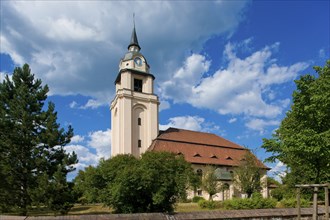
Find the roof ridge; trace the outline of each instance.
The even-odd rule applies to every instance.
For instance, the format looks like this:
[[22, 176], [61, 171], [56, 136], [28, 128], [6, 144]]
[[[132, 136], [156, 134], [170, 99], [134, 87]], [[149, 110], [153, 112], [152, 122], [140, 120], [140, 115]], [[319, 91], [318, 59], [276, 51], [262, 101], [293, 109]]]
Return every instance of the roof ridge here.
[[183, 141], [179, 141], [177, 142], [188, 143], [192, 143], [196, 144], [197, 143], [201, 145], [216, 146], [231, 148], [237, 149], [238, 148], [247, 149], [247, 148], [225, 138], [216, 134], [208, 132], [197, 131], [185, 129], [178, 128], [172, 127], [170, 127], [168, 128], [162, 132], [160, 132], [159, 136], [157, 138], [161, 135], [163, 134], [167, 134], [165, 133], [170, 132], [170, 129], [175, 129], [179, 131], [185, 131], [198, 133], [203, 134], [211, 135], [224, 140], [238, 147], [232, 147], [219, 145], [211, 144], [207, 144], [196, 142]]
[[219, 137], [219, 136], [213, 133], [201, 131], [198, 131], [185, 129], [172, 127], [167, 128], [169, 129], [163, 130], [166, 131], [170, 129], [174, 129], [186, 131], [200, 133], [202, 133], [214, 135]]
[[163, 138], [158, 137], [154, 140], [159, 140], [171, 142], [184, 143], [199, 145], [202, 145], [212, 147], [227, 148], [241, 150], [248, 150], [248, 149], [239, 145], [237, 145], [241, 147], [242, 148], [236, 147], [226, 146], [220, 145], [208, 144], [195, 142], [183, 141], [179, 140], [175, 140]]

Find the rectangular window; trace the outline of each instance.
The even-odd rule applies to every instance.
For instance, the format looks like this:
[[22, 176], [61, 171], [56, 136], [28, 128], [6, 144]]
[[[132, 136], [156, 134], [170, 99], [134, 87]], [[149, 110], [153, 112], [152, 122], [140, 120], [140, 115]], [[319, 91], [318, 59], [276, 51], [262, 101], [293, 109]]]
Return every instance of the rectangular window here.
[[142, 85], [143, 81], [139, 79], [134, 79], [134, 91], [138, 92], [142, 92]]
[[141, 140], [138, 140], [138, 147], [141, 148]]
[[197, 194], [198, 196], [202, 196], [202, 190], [197, 190]]
[[141, 118], [138, 118], [138, 125], [141, 126]]

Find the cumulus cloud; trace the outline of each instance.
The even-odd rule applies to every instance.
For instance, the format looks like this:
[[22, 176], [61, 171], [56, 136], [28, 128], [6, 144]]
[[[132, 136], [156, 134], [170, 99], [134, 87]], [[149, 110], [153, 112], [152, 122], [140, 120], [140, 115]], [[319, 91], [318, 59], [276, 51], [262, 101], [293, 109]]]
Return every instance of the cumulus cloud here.
[[74, 178], [79, 170], [81, 170], [90, 165], [95, 166], [98, 164], [101, 158], [107, 159], [110, 157], [111, 145], [111, 131], [110, 129], [103, 131], [102, 130], [91, 132], [86, 136], [78, 135], [73, 136], [69, 145], [65, 146], [65, 150], [69, 153], [76, 152], [79, 162], [75, 165], [76, 171], [72, 172], [68, 177], [70, 179]]
[[232, 118], [228, 120], [229, 123], [233, 123], [237, 121], [237, 118]]
[[286, 173], [287, 167], [283, 162], [279, 161], [278, 160], [274, 167], [272, 167], [270, 171], [268, 171], [269, 175], [275, 179], [276, 180], [280, 182], [282, 182], [282, 178], [285, 177]]
[[181, 116], [173, 117], [168, 120], [169, 122], [168, 124], [160, 125], [159, 124], [159, 129], [161, 130], [165, 130], [171, 127], [179, 128], [184, 129], [198, 131], [211, 132], [215, 132], [220, 133], [223, 135], [225, 134], [224, 131], [220, 130], [220, 127], [211, 122], [207, 122], [204, 118], [197, 116], [192, 116], [186, 115], [188, 116]]
[[160, 100], [159, 111], [162, 111], [170, 108], [170, 103], [168, 101], [164, 100]]
[[249, 121], [245, 124], [248, 128], [249, 128], [253, 130], [260, 131], [258, 132], [263, 133], [265, 131], [265, 127], [270, 126], [277, 126], [281, 123], [280, 122], [279, 120], [271, 120], [257, 119], [253, 119]]
[[5, 80], [5, 79], [8, 75], [9, 80], [12, 80], [12, 74], [10, 74], [6, 72], [0, 72], [0, 83], [4, 82], [2, 81]]
[[100, 106], [104, 105], [106, 104], [101, 101], [93, 99], [89, 99], [86, 104], [80, 107], [82, 109], [89, 109], [87, 108], [95, 109], [99, 107]]
[[[204, 55], [193, 54], [186, 59], [181, 68], [176, 71], [171, 79], [161, 84], [161, 95], [167, 99], [171, 99], [175, 102], [186, 102], [195, 107], [212, 109], [222, 114], [242, 115], [248, 117], [254, 117], [274, 118], [280, 115], [285, 107], [289, 104], [289, 99], [272, 101], [277, 94], [272, 90], [272, 86], [282, 84], [290, 81], [296, 78], [299, 72], [307, 68], [309, 64], [302, 62], [296, 63], [289, 66], [281, 66], [276, 63], [276, 59], [272, 59], [272, 56], [279, 47], [278, 43], [260, 49], [243, 58], [239, 58], [236, 53], [239, 49], [237, 45], [229, 43], [225, 46], [224, 56], [228, 61], [226, 68], [222, 68], [207, 76], [204, 75], [209, 69], [209, 62]], [[257, 121], [253, 121], [248, 124], [250, 128], [259, 130], [262, 128], [254, 126]], [[263, 125], [272, 125], [278, 123], [275, 121], [270, 121], [266, 124], [263, 120]], [[193, 66], [188, 69], [188, 65]]]
[[[242, 11], [249, 3], [237, 1], [232, 2], [226, 1], [220, 3], [209, 1], [192, 4], [188, 2], [169, 1], [157, 2], [82, 1], [50, 2], [36, 1], [32, 2], [18, 1], [5, 1], [1, 3], [2, 9], [1, 53], [8, 53], [16, 64], [21, 65], [26, 62], [30, 64], [33, 71], [37, 77], [50, 86], [50, 94], [69, 95], [78, 94], [91, 97], [91, 101], [84, 106], [88, 108], [95, 108], [109, 103], [114, 93], [113, 83], [118, 73], [118, 67], [119, 57], [123, 56], [127, 49], [132, 29], [132, 13], [136, 12], [136, 27], [142, 51], [151, 65], [152, 72], [159, 81], [168, 80], [169, 74], [180, 65], [186, 52], [192, 50], [199, 50], [205, 41], [211, 36], [222, 34], [229, 34], [234, 31], [242, 19]], [[144, 10], [151, 7], [153, 10]], [[180, 72], [176, 75], [180, 78]]]
[[71, 138], [71, 143], [78, 143], [83, 142], [85, 138], [82, 136], [80, 135], [76, 135]]
[[98, 131], [90, 132], [88, 136], [89, 136], [90, 140], [88, 141], [88, 145], [96, 150], [96, 154], [98, 159], [105, 158], [103, 159], [107, 159], [110, 157], [111, 147], [111, 131], [112, 130], [108, 129], [105, 131], [100, 130]]
[[99, 99], [90, 99], [83, 105], [79, 105], [76, 101], [72, 101], [69, 105], [70, 108], [75, 109], [95, 109], [101, 106], [103, 106], [107, 104], [107, 102], [102, 100], [102, 101]]
[[75, 101], [72, 101], [69, 105], [70, 108], [76, 108], [78, 105], [79, 104]]
[[172, 127], [190, 130], [200, 131], [202, 128], [201, 124], [205, 121], [205, 119], [198, 116], [177, 116], [179, 117], [175, 117], [168, 119], [169, 123], [165, 125], [160, 125], [159, 128], [161, 130], [165, 130], [170, 127]]
[[82, 169], [87, 166], [92, 165], [94, 166], [98, 164], [99, 160], [98, 156], [95, 154], [91, 152], [91, 150], [86, 147], [82, 145], [69, 145], [65, 147], [65, 150], [70, 153], [75, 152], [77, 155], [79, 162], [74, 166], [78, 169]]
[[207, 61], [205, 57], [201, 55], [197, 54], [193, 54], [188, 57], [181, 68], [176, 71], [171, 79], [162, 83], [161, 87], [161, 91], [164, 98], [172, 98], [176, 102], [181, 102], [185, 101], [188, 96], [193, 93], [193, 86], [198, 84], [201, 80], [203, 74], [208, 71], [210, 65], [210, 61]]

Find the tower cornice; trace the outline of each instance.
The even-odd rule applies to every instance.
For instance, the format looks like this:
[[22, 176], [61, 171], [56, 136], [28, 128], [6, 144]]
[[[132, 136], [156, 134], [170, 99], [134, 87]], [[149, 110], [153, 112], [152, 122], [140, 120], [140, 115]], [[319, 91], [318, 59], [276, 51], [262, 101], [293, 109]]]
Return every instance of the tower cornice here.
[[121, 69], [119, 72], [115, 81], [115, 84], [121, 81], [121, 73], [128, 71], [132, 72], [131, 73], [143, 76], [148, 76], [152, 77], [153, 80], [155, 80], [155, 78], [153, 74], [148, 73], [141, 71], [139, 71], [135, 69], [125, 68], [127, 69]]

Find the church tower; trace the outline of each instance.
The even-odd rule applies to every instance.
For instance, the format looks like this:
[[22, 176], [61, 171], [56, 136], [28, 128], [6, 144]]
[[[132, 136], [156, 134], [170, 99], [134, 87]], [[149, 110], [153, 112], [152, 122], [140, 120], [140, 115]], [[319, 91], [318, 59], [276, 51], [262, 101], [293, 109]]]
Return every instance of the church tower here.
[[135, 25], [134, 26], [130, 42], [127, 53], [125, 55], [120, 61], [119, 66], [119, 72], [115, 81], [116, 91], [116, 95], [110, 106], [112, 121], [111, 119], [112, 138], [111, 155], [112, 157], [119, 154], [131, 154], [137, 157], [146, 151], [153, 141], [158, 135], [158, 109], [159, 103], [158, 98], [154, 93], [153, 83], [155, 78], [150, 72], [150, 68], [145, 58], [140, 52], [140, 48], [136, 34]]

